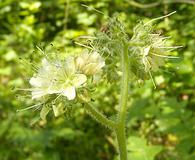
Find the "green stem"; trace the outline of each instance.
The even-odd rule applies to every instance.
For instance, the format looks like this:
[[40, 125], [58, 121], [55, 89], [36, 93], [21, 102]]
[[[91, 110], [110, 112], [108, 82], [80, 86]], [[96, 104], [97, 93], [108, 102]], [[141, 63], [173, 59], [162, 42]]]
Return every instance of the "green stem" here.
[[115, 129], [116, 127], [116, 126], [115, 122], [114, 122], [110, 120], [101, 113], [91, 106], [90, 104], [86, 103], [85, 102], [84, 106], [88, 114], [94, 119], [98, 122], [107, 127], [111, 129]]
[[127, 150], [126, 143], [125, 130], [125, 126], [126, 114], [127, 106], [129, 83], [129, 64], [128, 51], [128, 47], [126, 44], [124, 47], [124, 51], [122, 55], [122, 73], [123, 71], [122, 80], [121, 91], [120, 108], [119, 117], [116, 130], [115, 131], [117, 138], [119, 150], [120, 158], [120, 160], [127, 160]]
[[123, 74], [122, 76], [121, 93], [120, 106], [119, 117], [117, 123], [114, 122], [110, 120], [102, 114], [99, 112], [84, 100], [81, 97], [81, 100], [84, 104], [84, 106], [89, 115], [93, 118], [98, 122], [102, 124], [115, 131], [117, 139], [119, 152], [120, 158], [120, 160], [127, 160], [127, 150], [126, 143], [125, 128], [126, 114], [128, 97], [129, 79], [129, 65], [128, 48], [128, 44], [126, 45], [124, 45], [124, 51], [123, 51], [121, 59], [122, 59], [122, 70]]

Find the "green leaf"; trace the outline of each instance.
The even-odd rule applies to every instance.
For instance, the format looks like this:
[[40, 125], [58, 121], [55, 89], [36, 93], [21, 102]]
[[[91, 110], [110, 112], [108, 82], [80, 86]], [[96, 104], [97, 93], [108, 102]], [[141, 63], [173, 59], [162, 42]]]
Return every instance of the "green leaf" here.
[[161, 151], [162, 149], [162, 147], [160, 146], [148, 145], [145, 139], [143, 138], [138, 137], [134, 136], [130, 136], [128, 139], [128, 145], [127, 143], [128, 151], [129, 151], [128, 154], [129, 159], [138, 160], [154, 160], [155, 155]]

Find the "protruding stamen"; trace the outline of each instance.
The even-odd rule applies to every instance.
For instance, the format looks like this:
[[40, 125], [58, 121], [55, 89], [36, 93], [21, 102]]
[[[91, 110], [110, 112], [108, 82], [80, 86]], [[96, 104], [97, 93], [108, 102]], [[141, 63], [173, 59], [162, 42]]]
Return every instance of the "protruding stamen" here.
[[17, 110], [17, 112], [25, 111], [39, 106], [43, 104], [44, 103], [40, 103], [26, 108], [20, 109]]

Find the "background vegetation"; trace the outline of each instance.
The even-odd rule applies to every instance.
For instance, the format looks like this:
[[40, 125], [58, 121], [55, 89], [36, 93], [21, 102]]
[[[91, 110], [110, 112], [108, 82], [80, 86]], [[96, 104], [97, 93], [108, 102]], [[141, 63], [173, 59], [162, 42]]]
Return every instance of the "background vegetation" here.
[[[52, 114], [48, 119], [47, 123], [39, 120], [39, 111], [16, 112], [16, 110], [30, 106], [32, 103], [30, 100], [29, 93], [19, 93], [13, 88], [23, 88], [28, 87], [29, 72], [20, 61], [20, 57], [29, 59], [33, 55], [37, 53], [34, 52], [36, 44], [42, 47], [47, 51], [51, 52], [67, 54], [80, 51], [79, 47], [73, 43], [75, 39], [81, 35], [87, 35], [92, 34], [105, 23], [107, 18], [117, 12], [126, 24], [130, 37], [132, 34], [132, 30], [139, 20], [144, 20], [161, 16], [176, 10], [178, 12], [170, 17], [158, 22], [156, 26], [159, 32], [172, 37], [170, 43], [185, 46], [174, 53], [181, 57], [182, 61], [171, 66], [172, 70], [164, 71], [154, 77], [158, 87], [155, 91], [150, 80], [137, 88], [137, 82], [132, 82], [131, 90], [130, 94], [132, 98], [129, 103], [129, 108], [127, 124], [128, 150], [133, 160], [195, 160], [195, 154], [195, 54], [195, 2], [192, 0], [163, 0], [159, 1], [145, 0], [134, 1], [128, 0], [22, 0], [0, 0], [0, 160], [99, 160], [106, 160], [117, 159], [114, 135], [110, 134], [109, 130], [96, 123], [85, 113], [83, 109], [76, 106], [67, 110], [67, 114], [64, 117], [54, 118]], [[109, 116], [116, 113], [118, 94], [118, 89], [116, 84], [108, 85], [105, 84], [98, 89], [97, 100], [94, 105], [100, 110]], [[93, 7], [105, 14], [100, 14], [89, 7]], [[82, 4], [88, 5], [87, 9]]]

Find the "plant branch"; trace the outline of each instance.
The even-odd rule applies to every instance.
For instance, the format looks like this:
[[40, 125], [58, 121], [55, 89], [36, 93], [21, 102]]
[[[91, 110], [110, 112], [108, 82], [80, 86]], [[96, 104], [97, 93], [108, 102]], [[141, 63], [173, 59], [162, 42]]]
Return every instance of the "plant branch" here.
[[129, 1], [127, 0], [128, 4], [135, 7], [144, 9], [151, 8], [158, 6], [162, 4], [166, 4], [177, 3], [185, 3], [195, 5], [195, 1], [193, 0], [165, 0], [160, 2], [160, 1], [152, 3], [146, 4], [140, 3], [133, 0]]
[[151, 3], [149, 4], [145, 4], [139, 3], [135, 1], [131, 1], [133, 0], [129, 1], [127, 0], [128, 4], [130, 4], [130, 5], [135, 7], [144, 9], [149, 8], [155, 7], [159, 5], [161, 4], [158, 2]]
[[117, 138], [119, 149], [120, 156], [120, 160], [127, 160], [127, 151], [126, 142], [125, 129], [126, 113], [127, 107], [129, 83], [129, 64], [128, 49], [128, 45], [124, 44], [124, 51], [123, 51], [121, 59], [122, 59], [122, 70], [123, 74], [122, 78], [121, 93], [120, 106], [119, 117], [116, 130], [115, 131]]
[[195, 1], [193, 0], [165, 0], [164, 4], [175, 3], [185, 3], [195, 5]]
[[127, 102], [128, 98], [129, 80], [129, 64], [128, 49], [128, 45], [125, 45], [124, 49], [124, 53], [122, 55], [122, 70], [123, 74], [122, 79], [121, 91], [120, 108], [119, 119], [119, 123], [122, 122], [124, 122], [126, 118]]
[[90, 116], [98, 122], [107, 127], [111, 129], [115, 129], [116, 127], [115, 121], [114, 123], [113, 121], [108, 119], [107, 117], [98, 111], [93, 107], [89, 104], [87, 103], [85, 103], [84, 106], [85, 109]]

